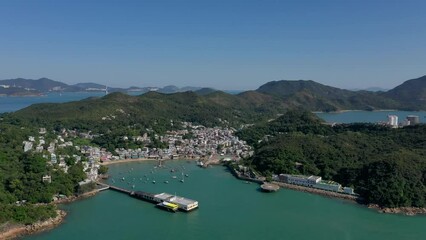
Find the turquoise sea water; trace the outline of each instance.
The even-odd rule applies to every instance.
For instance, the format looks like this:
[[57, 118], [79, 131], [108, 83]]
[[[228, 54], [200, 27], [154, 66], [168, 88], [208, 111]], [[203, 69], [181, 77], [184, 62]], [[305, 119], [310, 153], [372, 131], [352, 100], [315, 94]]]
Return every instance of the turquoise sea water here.
[[[110, 183], [115, 179], [115, 185], [131, 189], [131, 185], [135, 183], [135, 189], [157, 193], [166, 192], [194, 199], [199, 201], [199, 209], [188, 213], [180, 212], [172, 213], [156, 208], [153, 204], [129, 197], [124, 194], [107, 190], [94, 197], [63, 206], [68, 213], [64, 224], [48, 232], [23, 238], [28, 240], [85, 239], [195, 239], [300, 239], [335, 240], [350, 239], [382, 239], [391, 240], [396, 239], [426, 239], [426, 217], [420, 216], [413, 217], [398, 215], [381, 214], [361, 206], [341, 200], [332, 199], [312, 194], [283, 189], [275, 193], [261, 193], [257, 184], [248, 184], [236, 179], [223, 167], [219, 166], [203, 169], [196, 166], [194, 162], [176, 161], [166, 163], [166, 169], [156, 170], [151, 174], [155, 162], [133, 163], [110, 166]], [[184, 183], [179, 182], [180, 173], [170, 173], [171, 168], [182, 169], [182, 165], [189, 176]], [[145, 184], [145, 174], [150, 178]], [[152, 184], [152, 179], [156, 179], [156, 184]], [[177, 179], [170, 178], [176, 174]], [[123, 176], [126, 181], [120, 181]], [[165, 179], [170, 184], [164, 184]]]

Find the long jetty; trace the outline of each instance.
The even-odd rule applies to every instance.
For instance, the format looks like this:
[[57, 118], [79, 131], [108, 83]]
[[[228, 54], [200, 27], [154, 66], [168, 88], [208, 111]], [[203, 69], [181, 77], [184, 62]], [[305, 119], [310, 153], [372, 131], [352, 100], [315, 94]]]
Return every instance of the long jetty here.
[[[158, 205], [158, 203], [170, 202], [176, 204], [176, 208], [174, 211], [178, 208], [187, 212], [199, 207], [198, 206], [198, 202], [194, 200], [188, 199], [165, 193], [157, 194], [150, 193], [141, 191], [132, 191], [103, 183], [98, 182], [96, 183], [104, 188], [101, 189], [105, 190], [109, 189], [118, 192], [126, 194], [134, 198], [154, 203]], [[162, 206], [164, 205], [159, 204]]]

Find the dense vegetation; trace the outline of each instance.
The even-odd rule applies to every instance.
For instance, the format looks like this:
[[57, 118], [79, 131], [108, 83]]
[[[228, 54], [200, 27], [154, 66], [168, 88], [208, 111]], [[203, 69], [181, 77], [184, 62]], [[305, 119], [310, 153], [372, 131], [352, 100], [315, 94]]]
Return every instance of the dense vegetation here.
[[[426, 125], [421, 125], [399, 129], [391, 129], [385, 126], [370, 124], [358, 124], [340, 125], [333, 127], [322, 124], [314, 115], [307, 112], [292, 111], [269, 123], [245, 129], [239, 133], [240, 137], [254, 143], [256, 147], [254, 156], [246, 161], [254, 167], [265, 174], [278, 173], [309, 174], [319, 175], [326, 179], [332, 179], [341, 183], [346, 186], [354, 186], [356, 190], [367, 202], [389, 207], [410, 206], [426, 207]], [[270, 136], [264, 138], [265, 134]]]
[[426, 76], [418, 78], [409, 80], [398, 86], [388, 91], [380, 94], [388, 98], [394, 99], [396, 101], [400, 102], [404, 108], [409, 109], [421, 109], [426, 110]]
[[204, 96], [200, 96], [193, 92], [188, 92], [172, 94], [162, 94], [154, 92], [150, 92], [140, 96], [131, 96], [121, 93], [113, 93], [101, 98], [91, 98], [76, 102], [56, 104], [36, 104], [12, 114], [5, 116], [8, 121], [20, 121], [24, 124], [43, 127], [48, 127], [89, 130], [95, 133], [105, 133], [118, 129], [122, 130], [122, 126], [131, 126], [140, 131], [144, 131], [148, 128], [152, 128], [157, 133], [171, 128], [171, 121], [186, 121], [209, 126], [217, 126], [225, 124], [238, 127], [241, 123], [248, 123], [273, 117], [278, 113], [283, 112], [286, 106], [280, 103], [276, 98], [258, 93], [248, 93], [240, 96], [232, 95], [221, 92], [214, 92]]
[[56, 207], [53, 205], [34, 205], [28, 204], [19, 206], [6, 204], [0, 204], [0, 223], [11, 221], [18, 223], [25, 224], [29, 224], [33, 223], [37, 221], [44, 220], [54, 217], [56, 217]]
[[[46, 164], [47, 160], [38, 154], [27, 153], [23, 153], [22, 146], [22, 142], [30, 136], [35, 136], [35, 129], [28, 127], [22, 127], [4, 123], [0, 123], [0, 147], [2, 150], [0, 153], [0, 210], [0, 222], [12, 220], [22, 223], [28, 223], [36, 221], [55, 214], [54, 208], [48, 206], [42, 207], [43, 206], [36, 207], [31, 204], [36, 203], [50, 203], [54, 194], [73, 195], [76, 191], [77, 183], [85, 178], [85, 174], [81, 163], [71, 165], [66, 173], [61, 169], [56, 166]], [[52, 183], [43, 182], [41, 178], [45, 175], [51, 175], [52, 179]], [[14, 203], [18, 201], [23, 202], [21, 201], [26, 200], [20, 206]]]
[[303, 106], [305, 109], [313, 111], [335, 111], [345, 109], [358, 109], [363, 110], [386, 109], [398, 109], [402, 107], [397, 101], [377, 93], [366, 91], [351, 91], [323, 85], [313, 81], [305, 81], [301, 80], [297, 81], [286, 81], [284, 80], [280, 81], [268, 82], [255, 91], [279, 97], [290, 106], [298, 107]]

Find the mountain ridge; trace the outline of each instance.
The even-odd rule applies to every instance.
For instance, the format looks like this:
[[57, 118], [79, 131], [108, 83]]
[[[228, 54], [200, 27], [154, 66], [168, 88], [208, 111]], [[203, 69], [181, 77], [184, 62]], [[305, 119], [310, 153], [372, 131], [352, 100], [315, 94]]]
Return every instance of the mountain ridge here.
[[[187, 90], [196, 94], [203, 96], [221, 106], [244, 105], [244, 108], [251, 104], [254, 108], [260, 107], [265, 110], [265, 107], [273, 108], [273, 104], [281, 107], [292, 108], [290, 107], [303, 108], [312, 111], [368, 110], [396, 109], [405, 110], [426, 110], [426, 76], [409, 80], [404, 82], [400, 85], [386, 92], [373, 92], [364, 90], [354, 91], [338, 88], [326, 85], [310, 80], [283, 80], [267, 82], [255, 90], [251, 90], [235, 94], [228, 94], [224, 92], [218, 93], [216, 89], [208, 88], [185, 87], [181, 88], [171, 85], [162, 88], [150, 87], [130, 87], [126, 89], [116, 88], [106, 88], [108, 92], [139, 92], [143, 94], [150, 92], [155, 92], [167, 94], [173, 94]], [[19, 78], [8, 80], [0, 80], [0, 94], [7, 95], [5, 85], [9, 84], [9, 92], [19, 95], [19, 88], [26, 94], [38, 95], [40, 91], [72, 91], [83, 90], [105, 91], [104, 85], [93, 83], [80, 83], [71, 86], [63, 83], [45, 78], [33, 80]], [[21, 84], [13, 91], [10, 90], [12, 83], [16, 88], [16, 84]]]

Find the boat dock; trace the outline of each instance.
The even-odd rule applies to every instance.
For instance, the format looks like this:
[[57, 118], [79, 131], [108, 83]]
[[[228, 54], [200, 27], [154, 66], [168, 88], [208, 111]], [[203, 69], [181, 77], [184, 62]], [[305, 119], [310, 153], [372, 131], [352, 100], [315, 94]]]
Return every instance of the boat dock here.
[[132, 191], [114, 186], [98, 182], [98, 184], [104, 187], [104, 189], [108, 189], [126, 194], [132, 197], [157, 204], [158, 207], [164, 208], [168, 210], [174, 211], [181, 210], [187, 212], [191, 211], [198, 208], [198, 201], [174, 195], [167, 193], [162, 193], [156, 194], [147, 192], [139, 191]]

